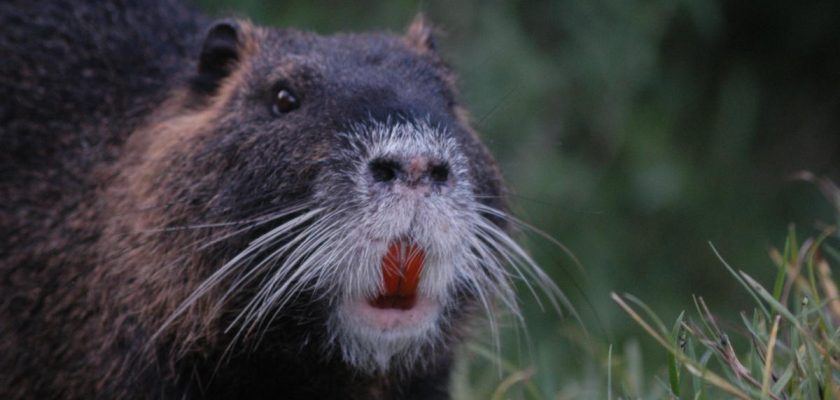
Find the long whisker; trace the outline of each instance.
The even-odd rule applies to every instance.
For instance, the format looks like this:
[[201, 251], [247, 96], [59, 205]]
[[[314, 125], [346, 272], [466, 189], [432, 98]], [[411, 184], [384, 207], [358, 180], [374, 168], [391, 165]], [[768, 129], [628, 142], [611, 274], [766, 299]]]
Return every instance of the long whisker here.
[[[273, 244], [281, 241], [291, 236], [291, 239], [278, 249], [266, 256], [256, 265], [250, 268], [230, 285], [227, 290], [217, 302], [217, 309], [222, 307], [228, 298], [232, 296], [240, 286], [250, 282], [266, 269], [275, 264], [288, 250], [301, 241], [309, 237], [311, 232], [323, 230], [323, 215], [321, 218], [298, 233], [294, 233], [293, 230], [300, 227], [312, 218], [301, 219], [300, 223], [290, 224], [290, 229], [286, 230], [279, 227], [274, 230], [284, 234], [276, 235], [269, 232], [251, 243], [250, 247], [261, 248], [270, 248]], [[227, 357], [232, 356], [232, 351], [242, 338], [247, 335], [247, 323], [242, 325], [227, 345], [217, 363], [215, 370], [220, 369]], [[249, 304], [229, 325], [224, 332], [228, 332], [241, 320], [251, 318], [249, 308], [254, 308], [255, 301], [251, 300]], [[265, 277], [259, 287], [265, 287]], [[313, 211], [322, 212], [323, 208]], [[334, 214], [328, 213], [327, 216]]]
[[190, 230], [197, 230], [240, 225], [255, 223], [259, 224], [276, 219], [289, 214], [300, 211], [306, 208], [305, 204], [300, 206], [291, 208], [284, 208], [282, 212], [278, 213], [272, 212], [267, 212], [260, 216], [253, 218], [231, 221], [188, 225], [170, 226], [162, 228], [154, 228], [141, 231], [143, 233], [153, 233], [168, 232]]
[[476, 247], [481, 250], [482, 254], [486, 256], [486, 259], [493, 261], [496, 268], [504, 270], [497, 258], [490, 249], [494, 249], [514, 271], [519, 279], [518, 280], [524, 283], [535, 299], [540, 307], [543, 308], [542, 302], [539, 297], [536, 290], [524, 274], [518, 263], [508, 252], [500, 250], [504, 246], [497, 244], [494, 238], [488, 235], [484, 234], [482, 230], [478, 228], [476, 237], [480, 244]]
[[[313, 226], [300, 234], [295, 241], [290, 242], [264, 260], [264, 262], [281, 257], [288, 249], [292, 251], [282, 265], [267, 282], [260, 285], [261, 289], [259, 294], [253, 299], [252, 304], [263, 303], [271, 303], [284, 292], [286, 287], [291, 283], [289, 279], [286, 275], [292, 267], [296, 265], [299, 261], [311, 253], [317, 245], [324, 241], [322, 236], [327, 232], [333, 231], [334, 226], [330, 224], [322, 223]], [[278, 288], [279, 281], [284, 281], [283, 285]], [[303, 269], [298, 267], [297, 275]], [[337, 214], [335, 211], [329, 215]], [[327, 220], [329, 216], [321, 219]]]
[[[298, 256], [288, 256], [280, 267], [273, 275], [270, 281], [263, 280], [260, 291], [232, 323], [226, 328], [227, 332], [236, 325], [240, 326], [225, 352], [226, 355], [235, 343], [255, 331], [263, 334], [258, 334], [254, 346], [258, 346], [270, 326], [269, 322], [275, 318], [288, 300], [299, 291], [299, 284], [292, 287], [288, 285], [294, 281], [305, 282], [309, 280], [309, 274], [302, 272], [310, 270], [307, 261], [296, 267], [295, 272], [290, 275], [290, 271], [298, 262]], [[327, 218], [339, 212], [332, 212], [297, 236], [295, 242], [306, 240], [295, 249], [299, 253], [304, 255], [312, 253], [309, 249], [300, 250], [305, 247], [310, 247], [314, 244], [322, 244], [329, 241], [335, 234], [325, 238], [327, 232], [334, 232], [337, 224]], [[284, 257], [284, 254], [296, 243], [289, 243], [273, 256], [268, 258], [264, 261], [274, 260]], [[275, 288], [276, 281], [282, 281], [286, 282], [279, 288]], [[275, 312], [267, 318], [267, 311], [273, 308]], [[264, 324], [264, 328], [258, 327]]]
[[571, 259], [580, 272], [585, 272], [582, 264], [574, 253], [564, 244], [546, 232], [513, 216], [493, 208], [479, 203], [476, 205], [478, 210], [508, 221], [523, 229], [534, 233], [558, 247], [565, 255]]
[[[258, 317], [266, 327], [256, 330], [260, 333], [257, 343], [262, 340], [267, 330], [269, 322], [275, 319], [291, 300], [305, 289], [323, 289], [315, 292], [321, 292], [323, 297], [330, 293], [336, 293], [332, 290], [326, 290], [321, 286], [334, 284], [335, 280], [330, 279], [330, 275], [335, 273], [334, 262], [341, 255], [339, 250], [345, 247], [349, 239], [334, 228], [339, 224], [335, 223], [324, 230], [330, 234], [314, 240], [312, 248], [297, 261], [290, 262], [288, 269], [295, 268], [295, 272], [284, 278], [284, 284], [279, 288], [272, 290], [273, 294], [265, 300], [260, 310]], [[338, 237], [339, 241], [335, 242]]]
[[[549, 234], [517, 218], [506, 213], [483, 204], [477, 204], [477, 209], [483, 212], [502, 219], [510, 223], [524, 231], [534, 233], [560, 249], [574, 264], [578, 271], [582, 273], [582, 277], [587, 277], [582, 264], [579, 260], [569, 248]], [[592, 316], [595, 320], [602, 333], [606, 336], [606, 332], [597, 310], [591, 302], [585, 291], [577, 281], [576, 279], [571, 279], [570, 282], [582, 295], [582, 299], [592, 310]], [[585, 327], [582, 328], [586, 331]]]
[[[528, 277], [536, 283], [545, 294], [557, 312], [562, 315], [562, 309], [561, 304], [568, 310], [579, 323], [583, 326], [582, 320], [570, 301], [554, 282], [542, 271], [534, 260], [509, 236], [498, 227], [486, 220], [480, 219], [475, 224], [484, 235], [493, 239], [495, 250], [502, 254], [506, 254], [505, 258], [510, 259], [512, 265], [519, 265]], [[511, 218], [504, 212], [485, 206], [481, 205], [478, 210], [503, 218]]]
[[[289, 289], [289, 285], [298, 280], [303, 272], [307, 270], [306, 265], [301, 265], [291, 274], [292, 267], [299, 263], [300, 259], [310, 254], [316, 245], [326, 242], [329, 237], [335, 236], [336, 223], [330, 221], [331, 217], [341, 211], [333, 211], [320, 219], [317, 223], [309, 227], [279, 249], [263, 259], [258, 266], [254, 268], [256, 270], [285, 257], [282, 265], [272, 274], [263, 279], [263, 282], [259, 285], [260, 289], [244, 309], [228, 327], [226, 331], [230, 330], [236, 325], [241, 325], [235, 336], [235, 339], [246, 336], [259, 325], [260, 321], [269, 321], [265, 317], [267, 310], [274, 308], [279, 311], [288, 299], [296, 292], [297, 288]], [[280, 281], [285, 282], [279, 287], [277, 286]], [[325, 238], [328, 232], [333, 235]], [[291, 250], [292, 254], [284, 255]]]
[[271, 240], [275, 240], [287, 233], [294, 228], [305, 223], [320, 213], [323, 209], [314, 209], [304, 214], [294, 218], [282, 224], [256, 239], [244, 250], [227, 262], [202, 282], [160, 326], [156, 333], [152, 335], [150, 342], [154, 342], [156, 338], [199, 299], [204, 296], [234, 271], [245, 261], [254, 257], [265, 250], [264, 242]]
[[[286, 253], [298, 246], [298, 247], [312, 239], [313, 232], [320, 232], [326, 228], [319, 220], [296, 235], [274, 251], [267, 255], [251, 269], [255, 272], [261, 272], [268, 266], [275, 265], [278, 261], [284, 257]], [[254, 297], [236, 319], [232, 322], [226, 331], [228, 331], [242, 319], [247, 319], [250, 311], [255, 305], [260, 303], [262, 298], [270, 294], [270, 287], [279, 274], [283, 274], [286, 268], [282, 266], [272, 275], [266, 275], [258, 286], [260, 289]], [[275, 242], [267, 242], [260, 245], [268, 245]]]

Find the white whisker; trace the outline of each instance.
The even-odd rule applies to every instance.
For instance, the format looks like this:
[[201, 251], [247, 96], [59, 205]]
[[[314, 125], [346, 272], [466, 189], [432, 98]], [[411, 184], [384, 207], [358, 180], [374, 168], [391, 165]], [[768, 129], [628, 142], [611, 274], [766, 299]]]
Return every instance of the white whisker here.
[[[304, 223], [321, 212], [321, 209], [315, 209], [284, 223], [270, 231], [251, 243], [248, 247], [226, 263], [207, 278], [189, 295], [161, 325], [155, 333], [151, 336], [150, 343], [155, 341], [163, 332], [167, 328], [199, 299], [204, 296], [239, 266], [244, 261], [253, 257], [264, 250], [262, 238], [269, 237], [277, 237], [290, 230]], [[291, 213], [299, 211], [296, 207]]]

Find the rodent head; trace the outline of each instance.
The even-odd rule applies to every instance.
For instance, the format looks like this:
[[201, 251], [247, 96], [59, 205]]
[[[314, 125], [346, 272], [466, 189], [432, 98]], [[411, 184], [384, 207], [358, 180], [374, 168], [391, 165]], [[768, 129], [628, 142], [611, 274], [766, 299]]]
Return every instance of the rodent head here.
[[456, 341], [471, 315], [483, 309], [492, 314], [494, 299], [515, 308], [510, 273], [503, 268], [507, 261], [530, 261], [506, 234], [501, 180], [494, 162], [476, 136], [459, 104], [451, 73], [436, 54], [430, 27], [418, 19], [403, 36], [384, 34], [342, 34], [326, 37], [291, 31], [266, 30], [241, 21], [220, 21], [209, 29], [195, 69], [182, 90], [132, 137], [128, 145], [131, 161], [121, 164], [120, 209], [140, 207], [150, 211], [114, 229], [131, 234], [155, 232], [135, 242], [129, 264], [138, 264], [138, 253], [143, 253], [143, 265], [126, 272], [144, 283], [146, 292], [157, 292], [152, 303], [135, 286], [127, 296], [143, 302], [143, 318], [157, 330], [156, 340], [170, 340], [176, 348], [191, 349], [215, 343], [229, 349], [239, 346], [260, 347], [271, 341], [313, 341], [326, 357], [335, 356], [351, 367], [368, 373], [414, 368], [435, 361], [433, 356]]

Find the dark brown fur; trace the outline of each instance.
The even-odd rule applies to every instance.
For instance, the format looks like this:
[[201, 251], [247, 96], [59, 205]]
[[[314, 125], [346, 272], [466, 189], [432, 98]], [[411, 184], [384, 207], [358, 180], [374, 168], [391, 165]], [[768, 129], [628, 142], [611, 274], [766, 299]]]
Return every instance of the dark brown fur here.
[[[413, 375], [365, 376], [348, 369], [339, 359], [322, 356], [314, 344], [323, 330], [322, 321], [305, 317], [328, 305], [303, 300], [277, 320], [268, 344], [244, 344], [227, 359], [221, 357], [232, 338], [223, 332], [231, 309], [215, 309], [211, 300], [200, 301], [158, 333], [178, 306], [213, 271], [260, 233], [250, 232], [204, 248], [199, 246], [235, 230], [230, 225], [197, 230], [183, 227], [243, 220], [310, 197], [313, 181], [328, 160], [333, 133], [350, 123], [372, 118], [426, 116], [451, 130], [467, 153], [477, 194], [497, 207], [501, 183], [492, 160], [469, 127], [465, 111], [458, 104], [452, 76], [434, 53], [431, 30], [422, 21], [413, 24], [407, 37], [379, 34], [322, 37], [291, 31], [272, 31], [239, 21], [238, 57], [232, 72], [210, 85], [196, 79], [196, 64], [209, 21], [176, 1], [160, 0], [149, 2], [8, 2], [0, 6], [0, 99], [0, 200], [0, 398], [175, 398], [198, 397], [354, 398], [445, 398], [452, 352], [437, 354], [432, 366]], [[302, 96], [302, 109], [274, 120], [267, 107], [271, 85], [278, 80], [290, 83]]]

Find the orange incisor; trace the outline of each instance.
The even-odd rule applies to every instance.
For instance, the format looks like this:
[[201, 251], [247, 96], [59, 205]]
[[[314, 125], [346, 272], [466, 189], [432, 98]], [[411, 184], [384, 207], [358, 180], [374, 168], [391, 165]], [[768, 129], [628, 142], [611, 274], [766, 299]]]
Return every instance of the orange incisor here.
[[384, 293], [372, 302], [375, 306], [383, 308], [392, 308], [407, 309], [413, 307], [419, 282], [425, 259], [425, 252], [417, 245], [407, 241], [397, 240], [390, 243], [388, 250], [383, 258], [381, 266], [384, 286]]

